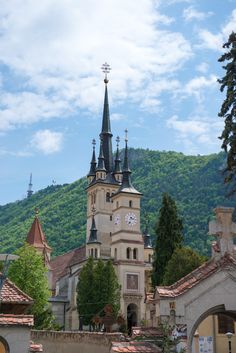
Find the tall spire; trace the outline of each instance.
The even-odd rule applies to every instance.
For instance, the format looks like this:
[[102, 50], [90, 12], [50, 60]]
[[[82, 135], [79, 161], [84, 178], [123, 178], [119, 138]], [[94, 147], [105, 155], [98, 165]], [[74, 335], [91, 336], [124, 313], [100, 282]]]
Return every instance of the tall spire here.
[[94, 138], [92, 141], [93, 148], [92, 157], [90, 164], [90, 170], [87, 176], [88, 178], [90, 177], [94, 177], [96, 174], [96, 168], [97, 164], [96, 162], [95, 149], [96, 141]]
[[122, 183], [118, 191], [119, 192], [128, 192], [133, 193], [140, 194], [133, 186], [131, 182], [131, 171], [129, 167], [128, 152], [128, 131], [126, 128], [125, 133], [125, 146], [124, 159], [122, 173], [123, 177], [122, 179]]
[[121, 167], [121, 162], [119, 149], [119, 145], [120, 139], [118, 135], [116, 139], [117, 144], [117, 148], [116, 153], [115, 162], [114, 173], [117, 174], [122, 172]]
[[27, 198], [31, 197], [33, 193], [32, 186], [33, 186], [32, 181], [32, 172], [30, 175], [30, 179], [27, 192]]
[[107, 75], [110, 71], [111, 69], [109, 64], [106, 63], [102, 65], [102, 70], [105, 74], [104, 82], [105, 84], [105, 89], [104, 104], [103, 111], [102, 130], [100, 136], [102, 137], [103, 141], [103, 150], [105, 161], [105, 167], [108, 173], [111, 173], [113, 170], [113, 165], [112, 144], [112, 137], [110, 121], [109, 106], [107, 85], [109, 81], [107, 77]]

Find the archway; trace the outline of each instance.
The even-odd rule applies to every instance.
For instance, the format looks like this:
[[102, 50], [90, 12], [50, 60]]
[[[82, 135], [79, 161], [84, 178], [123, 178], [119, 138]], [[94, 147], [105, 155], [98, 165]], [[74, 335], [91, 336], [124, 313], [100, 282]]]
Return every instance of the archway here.
[[9, 353], [9, 348], [8, 344], [4, 338], [0, 336], [0, 353]]
[[233, 334], [234, 346], [231, 352], [236, 353], [236, 310], [234, 311], [226, 310], [224, 305], [220, 305], [209, 309], [201, 315], [195, 322], [192, 328], [188, 334], [188, 352], [196, 353], [202, 351], [200, 345], [206, 345], [207, 340], [209, 345], [209, 346], [207, 351], [212, 352], [219, 351], [219, 352], [223, 351], [228, 352], [228, 341], [226, 333], [230, 332]]
[[132, 328], [132, 327], [137, 326], [138, 309], [136, 304], [135, 304], [132, 303], [127, 306], [127, 318], [128, 334], [131, 334]]

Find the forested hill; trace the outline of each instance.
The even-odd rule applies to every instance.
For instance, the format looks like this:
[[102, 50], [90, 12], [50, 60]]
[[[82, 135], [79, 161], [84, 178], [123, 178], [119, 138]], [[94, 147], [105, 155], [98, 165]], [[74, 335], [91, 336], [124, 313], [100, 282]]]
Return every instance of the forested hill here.
[[[150, 233], [154, 235], [154, 228], [161, 202], [162, 192], [167, 192], [176, 200], [178, 208], [184, 222], [185, 243], [198, 250], [203, 254], [209, 253], [210, 247], [210, 240], [208, 234], [208, 220], [213, 214], [213, 209], [218, 205], [233, 206], [234, 202], [225, 198], [222, 173], [225, 157], [223, 153], [204, 156], [186, 156], [181, 153], [173, 152], [162, 152], [138, 149], [130, 149], [129, 153], [132, 172], [132, 182], [136, 189], [143, 193], [142, 204], [142, 224], [144, 223], [143, 214], [150, 214]], [[84, 243], [85, 239], [86, 207], [86, 195], [85, 188], [87, 184], [87, 179], [83, 178], [71, 184], [51, 186], [36, 193], [30, 198], [5, 205], [0, 207], [0, 252], [12, 252], [23, 243], [34, 217], [34, 208], [38, 207], [40, 211], [40, 220], [48, 241], [53, 250], [53, 255], [61, 254]]]

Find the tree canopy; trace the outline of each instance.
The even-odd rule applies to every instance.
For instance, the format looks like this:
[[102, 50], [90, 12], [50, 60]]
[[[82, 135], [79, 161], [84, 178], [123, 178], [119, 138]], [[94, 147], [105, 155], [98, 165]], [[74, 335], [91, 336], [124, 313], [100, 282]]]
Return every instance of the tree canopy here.
[[165, 270], [167, 264], [170, 259], [176, 248], [181, 247], [183, 240], [183, 233], [182, 235], [183, 228], [182, 219], [178, 216], [177, 207], [175, 201], [169, 194], [165, 193], [164, 192], [162, 200], [162, 205], [159, 212], [159, 216], [155, 231], [156, 231], [156, 240], [154, 256], [153, 267], [153, 275], [152, 277], [154, 286], [162, 284]]
[[91, 256], [83, 267], [80, 273], [77, 288], [77, 307], [79, 316], [82, 320], [83, 324], [91, 324], [93, 318], [98, 315], [103, 316], [103, 311], [104, 307], [108, 304], [112, 305], [114, 314], [114, 316], [117, 316], [120, 306], [120, 288], [116, 274], [111, 261], [110, 260], [105, 263], [101, 260], [97, 260], [96, 264]]
[[17, 250], [16, 253], [19, 257], [19, 259], [11, 263], [9, 270], [8, 277], [23, 291], [31, 297], [35, 301], [30, 309], [30, 313], [34, 315], [35, 327], [39, 329], [51, 327], [53, 318], [48, 307], [48, 299], [50, 295], [50, 292], [48, 288], [48, 282], [46, 274], [47, 270], [43, 262], [43, 258], [33, 247], [26, 243], [22, 247]]
[[218, 115], [224, 119], [224, 128], [220, 137], [222, 141], [222, 147], [227, 153], [227, 161], [225, 182], [231, 184], [232, 186], [230, 193], [231, 194], [236, 192], [236, 188], [235, 184], [236, 180], [236, 35], [233, 31], [229, 37], [227, 42], [223, 44], [223, 48], [227, 49], [226, 53], [223, 54], [218, 60], [218, 61], [226, 64], [222, 67], [225, 71], [225, 76], [217, 81], [220, 83], [220, 89], [222, 93], [226, 89], [226, 98], [222, 104], [221, 109]]
[[200, 255], [192, 249], [187, 247], [183, 247], [181, 248], [177, 248], [172, 255], [166, 266], [162, 284], [165, 285], [170, 285], [174, 283], [195, 269], [201, 265], [206, 259]]

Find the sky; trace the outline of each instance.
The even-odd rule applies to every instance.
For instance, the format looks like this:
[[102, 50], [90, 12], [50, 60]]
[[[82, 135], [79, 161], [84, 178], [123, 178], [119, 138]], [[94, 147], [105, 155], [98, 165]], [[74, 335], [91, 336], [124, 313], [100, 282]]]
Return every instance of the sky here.
[[108, 85], [111, 121], [114, 140], [118, 134], [121, 139], [120, 148], [124, 147], [124, 129], [128, 129], [129, 147], [177, 151], [189, 155], [217, 153], [221, 150], [219, 136], [224, 123], [217, 115], [226, 94], [220, 92], [217, 78], [224, 76], [224, 71], [218, 61], [223, 52], [222, 45], [227, 39], [232, 30], [236, 30], [236, 0], [39, 0], [0, 0], [0, 205], [25, 198], [31, 172], [33, 176], [33, 190], [36, 191], [54, 183], [59, 184], [70, 183], [87, 174], [90, 165], [93, 137], [98, 141], [101, 125], [104, 91], [104, 75], [100, 67], [106, 62], [111, 66]]

